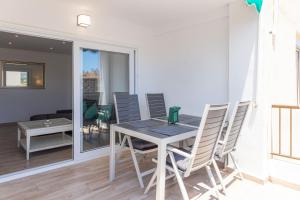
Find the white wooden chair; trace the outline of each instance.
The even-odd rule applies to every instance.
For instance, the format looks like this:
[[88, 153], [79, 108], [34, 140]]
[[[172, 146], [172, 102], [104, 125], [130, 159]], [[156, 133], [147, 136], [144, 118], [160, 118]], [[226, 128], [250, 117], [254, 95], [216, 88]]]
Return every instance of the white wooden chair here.
[[[119, 158], [122, 151], [125, 147], [129, 147], [133, 161], [134, 165], [141, 188], [144, 188], [143, 177], [152, 173], [156, 170], [155, 169], [151, 169], [141, 173], [136, 154], [140, 154], [144, 155], [153, 152], [157, 151], [157, 146], [154, 144], [137, 138], [133, 138], [125, 134], [121, 143], [121, 149], [117, 159]], [[138, 98], [138, 95], [130, 95], [127, 93], [114, 93], [114, 101], [116, 113], [117, 123], [122, 123], [141, 120]]]
[[[195, 142], [191, 151], [186, 150], [177, 148], [170, 146], [167, 149], [168, 153], [167, 162], [167, 170], [175, 173], [175, 175], [177, 180], [184, 200], [189, 200], [188, 194], [184, 185], [183, 178], [189, 177], [191, 173], [205, 167], [211, 183], [213, 187], [208, 191], [216, 193], [217, 197], [219, 197], [219, 192], [214, 178], [210, 166], [212, 163], [215, 167], [215, 163], [214, 156], [221, 133], [223, 129], [225, 120], [227, 115], [229, 105], [206, 105], [204, 111], [202, 118], [195, 141]], [[156, 170], [149, 183], [145, 191], [145, 195], [151, 187], [155, 185], [155, 180], [158, 175]], [[156, 162], [155, 158], [153, 161]]]
[[[237, 143], [239, 137], [250, 105], [250, 101], [246, 101], [248, 102], [237, 102], [234, 108], [228, 124], [228, 126], [222, 131], [226, 133], [222, 135], [224, 137], [220, 139], [218, 145], [217, 150], [215, 155], [216, 159], [220, 159], [220, 160], [224, 158], [230, 157], [236, 170], [230, 175], [227, 180], [230, 180], [230, 177], [239, 174], [240, 178], [243, 179], [243, 176], [233, 155], [232, 152], [235, 151]], [[219, 178], [224, 191], [225, 193], [225, 185], [222, 180], [222, 175], [221, 177], [220, 171], [217, 165], [214, 166], [216, 167], [214, 167]]]

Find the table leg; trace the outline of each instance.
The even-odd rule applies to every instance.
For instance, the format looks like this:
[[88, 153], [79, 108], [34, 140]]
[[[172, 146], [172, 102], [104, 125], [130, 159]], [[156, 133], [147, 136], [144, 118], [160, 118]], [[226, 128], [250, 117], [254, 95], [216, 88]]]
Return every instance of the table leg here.
[[29, 160], [30, 146], [30, 136], [27, 132], [26, 134], [26, 159]]
[[19, 127], [18, 129], [18, 133], [17, 140], [17, 146], [19, 149], [20, 145], [21, 135], [21, 131]]
[[166, 167], [166, 154], [167, 156], [166, 147], [167, 145], [163, 143], [158, 145], [158, 155], [157, 172], [157, 177], [156, 194], [156, 199], [159, 200], [164, 200], [165, 198], [165, 185]]
[[115, 133], [114, 126], [111, 126], [110, 129], [110, 167], [109, 180], [112, 181], [115, 179]]
[[64, 141], [65, 137], [65, 132], [62, 132], [62, 138]]

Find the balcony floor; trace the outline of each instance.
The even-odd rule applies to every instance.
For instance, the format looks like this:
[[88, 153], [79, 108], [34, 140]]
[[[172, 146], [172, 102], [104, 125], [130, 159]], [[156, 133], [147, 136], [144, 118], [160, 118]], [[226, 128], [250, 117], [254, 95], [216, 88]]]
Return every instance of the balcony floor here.
[[[155, 189], [151, 190], [148, 195], [143, 195], [143, 191], [139, 186], [132, 163], [130, 160], [118, 164], [117, 173], [117, 179], [112, 183], [108, 183], [108, 157], [98, 159], [79, 164], [24, 178], [5, 183], [0, 184], [0, 199], [11, 200], [51, 200], [58, 199], [65, 200], [69, 199], [80, 200], [107, 200], [114, 199], [123, 200], [127, 199], [136, 200], [141, 199], [146, 200], [155, 199]], [[293, 190], [285, 187], [269, 183], [262, 185], [246, 180], [234, 180], [228, 186], [227, 193], [228, 199], [236, 200], [271, 199], [278, 199], [298, 200], [300, 196], [300, 191]], [[207, 184], [208, 182], [206, 175], [203, 170], [198, 173], [193, 175], [186, 180], [186, 184], [190, 197], [197, 195], [204, 191], [197, 186], [197, 183], [204, 179]], [[172, 180], [168, 180], [166, 188], [166, 199], [173, 200], [182, 200], [178, 184]], [[150, 159], [146, 159], [141, 165], [149, 167]], [[148, 176], [144, 182], [148, 182], [149, 178]]]

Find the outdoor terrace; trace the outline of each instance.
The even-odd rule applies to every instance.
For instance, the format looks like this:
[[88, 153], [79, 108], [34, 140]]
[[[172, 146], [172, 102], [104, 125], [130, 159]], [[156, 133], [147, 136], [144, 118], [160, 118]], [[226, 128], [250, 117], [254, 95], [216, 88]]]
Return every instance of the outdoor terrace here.
[[[0, 199], [11, 200], [49, 200], [58, 199], [91, 200], [130, 199], [135, 200], [139, 199], [148, 200], [155, 199], [155, 187], [146, 195], [143, 194], [144, 190], [140, 188], [131, 160], [125, 161], [117, 165], [117, 179], [111, 183], [108, 180], [108, 176], [109, 166], [108, 157], [98, 159], [67, 167], [9, 182], [0, 185]], [[227, 185], [227, 196], [222, 198], [233, 200], [237, 200], [270, 199], [275, 200], [283, 199], [294, 200], [299, 199], [300, 191], [293, 190], [285, 187], [268, 182], [263, 185], [247, 179], [242, 180], [236, 179]], [[201, 170], [187, 179], [186, 184], [190, 197], [196, 196], [206, 191], [197, 186], [197, 183], [204, 180], [205, 183], [210, 184], [205, 171]], [[168, 180], [166, 186], [166, 199], [171, 200], [178, 200], [182, 199], [178, 185], [174, 180]], [[142, 163], [142, 167], [148, 166], [152, 159], [148, 158]], [[124, 156], [129, 157], [129, 154], [124, 154]], [[150, 177], [147, 177], [147, 183]], [[214, 200], [214, 197], [209, 198]]]

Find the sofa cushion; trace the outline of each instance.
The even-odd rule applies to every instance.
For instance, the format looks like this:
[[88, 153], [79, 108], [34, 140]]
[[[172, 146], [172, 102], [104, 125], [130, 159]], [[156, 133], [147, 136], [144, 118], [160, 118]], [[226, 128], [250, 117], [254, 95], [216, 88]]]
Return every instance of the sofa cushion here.
[[59, 114], [63, 114], [61, 113], [66, 114], [72, 114], [72, 109], [65, 109], [63, 110], [57, 110], [56, 113]]
[[30, 117], [30, 121], [43, 120], [49, 119], [48, 118], [48, 114], [37, 114], [39, 115], [34, 115]]
[[52, 114], [44, 114], [34, 115], [30, 117], [30, 121], [43, 120], [51, 119], [60, 118], [66, 118], [70, 120], [72, 120], [72, 113], [57, 113], [59, 114], [54, 113]]

